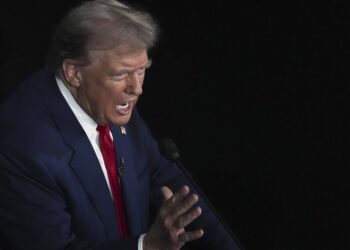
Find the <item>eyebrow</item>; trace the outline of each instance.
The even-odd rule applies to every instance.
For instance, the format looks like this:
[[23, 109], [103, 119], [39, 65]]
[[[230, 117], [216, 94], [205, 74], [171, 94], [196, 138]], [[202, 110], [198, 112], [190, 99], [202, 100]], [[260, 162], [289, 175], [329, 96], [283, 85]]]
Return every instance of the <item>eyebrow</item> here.
[[152, 64], [152, 59], [148, 59], [148, 61], [144, 67], [147, 68], [149, 68]]
[[152, 64], [152, 60], [150, 59], [148, 59], [147, 63], [144, 65], [135, 69], [136, 70], [140, 69], [141, 68], [146, 68], [146, 69], [150, 67]]
[[150, 58], [145, 64], [139, 67], [131, 69], [127, 69], [117, 70], [112, 74], [120, 74], [136, 71], [142, 68], [146, 68], [145, 69], [149, 68], [152, 64], [152, 60]]

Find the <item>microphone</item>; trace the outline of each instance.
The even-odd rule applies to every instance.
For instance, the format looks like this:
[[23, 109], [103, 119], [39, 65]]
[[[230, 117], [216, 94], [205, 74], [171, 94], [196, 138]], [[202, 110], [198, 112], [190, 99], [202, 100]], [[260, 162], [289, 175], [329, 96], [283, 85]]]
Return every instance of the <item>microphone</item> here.
[[[203, 200], [217, 219], [219, 221], [226, 231], [231, 237], [234, 242], [239, 243], [238, 239], [236, 238], [231, 230], [224, 221], [203, 193], [199, 187], [192, 178], [179, 159], [180, 159], [180, 155], [178, 149], [176, 145], [172, 140], [168, 138], [164, 138], [159, 142], [159, 146], [161, 154], [168, 159], [176, 163], [176, 164], [183, 174], [186, 176], [190, 183], [189, 184], [193, 186], [195, 190], [198, 194]], [[241, 247], [243, 250], [242, 246]]]

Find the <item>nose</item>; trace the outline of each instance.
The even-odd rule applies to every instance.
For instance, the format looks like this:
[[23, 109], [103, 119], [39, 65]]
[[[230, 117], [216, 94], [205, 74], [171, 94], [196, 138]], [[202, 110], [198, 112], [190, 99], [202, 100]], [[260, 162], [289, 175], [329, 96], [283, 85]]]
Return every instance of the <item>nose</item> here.
[[139, 96], [142, 94], [143, 90], [142, 91], [143, 81], [143, 77], [141, 77], [135, 72], [134, 72], [129, 75], [127, 85], [127, 90], [126, 88], [127, 93], [134, 95]]

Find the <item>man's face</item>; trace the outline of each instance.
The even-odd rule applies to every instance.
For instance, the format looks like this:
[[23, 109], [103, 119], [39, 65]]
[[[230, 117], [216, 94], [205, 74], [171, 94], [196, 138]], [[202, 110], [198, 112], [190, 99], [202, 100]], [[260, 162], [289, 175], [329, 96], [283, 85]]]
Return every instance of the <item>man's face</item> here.
[[115, 50], [93, 52], [92, 57], [92, 62], [86, 66], [79, 66], [79, 86], [75, 87], [73, 94], [79, 104], [97, 123], [102, 125], [110, 123], [117, 125], [124, 125], [129, 121], [133, 109], [139, 97], [142, 93], [142, 89], [146, 68], [150, 66], [150, 62], [148, 59], [146, 48], [135, 52], [124, 55], [120, 55]]

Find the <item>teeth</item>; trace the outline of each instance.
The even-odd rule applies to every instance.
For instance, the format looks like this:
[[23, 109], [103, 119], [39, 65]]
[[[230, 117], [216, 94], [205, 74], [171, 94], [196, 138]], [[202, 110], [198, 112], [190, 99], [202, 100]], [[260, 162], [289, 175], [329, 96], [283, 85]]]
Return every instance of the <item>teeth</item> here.
[[129, 107], [129, 103], [124, 103], [126, 104], [118, 105], [117, 104], [117, 108], [120, 109], [125, 109]]

